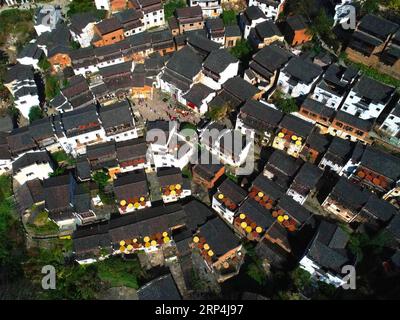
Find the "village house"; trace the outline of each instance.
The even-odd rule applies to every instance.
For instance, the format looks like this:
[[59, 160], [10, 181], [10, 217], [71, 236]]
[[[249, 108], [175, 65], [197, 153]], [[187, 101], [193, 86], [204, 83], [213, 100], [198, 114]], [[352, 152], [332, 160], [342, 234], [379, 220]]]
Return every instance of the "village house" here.
[[300, 57], [293, 57], [288, 63], [282, 70], [279, 75], [278, 82], [278, 88], [283, 92], [295, 98], [309, 94], [312, 88], [312, 87], [323, 73], [323, 69], [318, 65]]
[[222, 1], [220, 0], [189, 0], [189, 6], [192, 7], [197, 6], [197, 5], [201, 7], [203, 14], [204, 17], [213, 17], [211, 18], [219, 17], [221, 13], [222, 14], [223, 10], [221, 5]]
[[215, 50], [217, 50], [221, 48], [221, 44], [218, 43], [211, 40], [207, 38], [207, 34], [205, 30], [200, 31], [195, 31], [189, 32], [187, 33], [186, 44], [205, 60], [210, 53]]
[[396, 78], [400, 78], [400, 27], [392, 38], [387, 46], [381, 54], [380, 57], [379, 69], [388, 74]]
[[200, 30], [204, 28], [204, 22], [203, 15], [201, 7], [198, 4], [197, 6], [178, 8], [175, 10], [174, 15], [169, 21], [169, 26], [173, 35], [176, 36], [185, 32], [195, 30]]
[[17, 209], [24, 218], [30, 217], [32, 213], [32, 208], [39, 207], [43, 208], [44, 204], [44, 198], [43, 181], [39, 179], [35, 179], [28, 181], [22, 185], [15, 188], [14, 190], [15, 198], [17, 202]]
[[72, 37], [74, 41], [78, 42], [81, 48], [89, 47], [94, 36], [94, 25], [99, 22], [99, 18], [93, 14], [89, 12], [85, 12], [83, 13], [77, 13], [71, 16], [71, 21], [69, 25], [70, 32]]
[[37, 151], [35, 152], [30, 152], [26, 153], [14, 161], [12, 164], [13, 179], [21, 185], [31, 180], [38, 179], [42, 180], [48, 178], [50, 174], [54, 172], [55, 167], [47, 151]]
[[181, 169], [174, 167], [164, 167], [157, 169], [157, 178], [159, 182], [161, 189], [162, 199], [164, 203], [168, 203], [175, 202], [191, 195], [191, 190], [190, 183], [187, 179], [183, 177]]
[[395, 206], [373, 194], [372, 194], [365, 205], [360, 212], [357, 220], [361, 222], [366, 225], [373, 230], [378, 230], [383, 227], [387, 225], [393, 218], [399, 214], [399, 210]]
[[349, 244], [349, 235], [337, 225], [333, 223], [325, 221], [322, 221], [318, 228], [317, 233], [307, 249], [304, 256], [300, 261], [300, 267], [310, 273], [312, 277], [319, 281], [322, 281], [332, 286], [339, 287], [345, 283], [346, 281], [342, 272], [342, 267], [346, 265], [353, 265], [355, 262], [355, 258], [352, 254], [348, 246]]
[[[227, 96], [228, 101], [230, 100], [237, 101], [239, 106], [243, 104], [248, 100], [254, 99], [255, 100], [260, 100], [264, 92], [256, 87], [252, 85], [239, 76], [236, 76], [226, 81], [222, 86], [223, 89], [221, 93]], [[232, 107], [236, 107], [233, 104]]]
[[[288, 235], [299, 233], [304, 230], [304, 236], [306, 233], [306, 231], [312, 230], [315, 226], [315, 220], [312, 212], [311, 212], [287, 195], [283, 195], [279, 200], [272, 213], [272, 215], [283, 229], [280, 233], [283, 233], [284, 237], [279, 236], [277, 237], [274, 236], [274, 230], [268, 231], [266, 236], [271, 242], [282, 241], [286, 241]], [[285, 249], [290, 253], [290, 241], [288, 241], [287, 245], [282, 247], [289, 246]]]
[[312, 94], [312, 98], [324, 104], [328, 107], [333, 109], [338, 110], [350, 89], [356, 80], [358, 76], [358, 71], [351, 67], [347, 67], [337, 64], [331, 64], [327, 69], [321, 80], [317, 84]]
[[95, 34], [93, 38], [92, 43], [95, 47], [100, 47], [105, 46], [116, 43], [124, 39], [124, 32], [123, 27], [117, 17], [112, 17], [101, 21], [94, 26], [94, 30]]
[[225, 82], [234, 77], [237, 76], [239, 69], [239, 60], [233, 56], [225, 49], [219, 49], [213, 51], [208, 55], [203, 64], [202, 71], [204, 78], [200, 81], [208, 87], [214, 90], [219, 90]]
[[123, 101], [108, 106], [104, 106], [100, 108], [99, 114], [101, 122], [106, 134], [106, 139], [109, 141], [115, 140], [116, 142], [121, 141], [130, 140], [138, 137], [138, 133], [136, 129], [135, 123], [135, 119], [132, 112], [130, 104], [128, 100]]
[[201, 114], [205, 114], [208, 110], [208, 103], [215, 97], [216, 93], [213, 89], [207, 86], [202, 83], [195, 83], [191, 88], [182, 98], [186, 101], [185, 105], [197, 112]]
[[400, 159], [393, 155], [382, 151], [371, 146], [367, 146], [357, 166], [355, 171], [351, 174], [350, 179], [355, 182], [356, 182], [378, 194], [382, 195], [388, 192], [397, 186], [400, 180]]
[[118, 174], [116, 180], [114, 180], [113, 187], [116, 202], [120, 213], [124, 214], [146, 208], [151, 206], [150, 194], [147, 181], [146, 175], [144, 170], [138, 170], [127, 173]]
[[[59, 23], [54, 30], [50, 32], [46, 32], [39, 36], [36, 40], [38, 47], [43, 50], [43, 51], [48, 58], [53, 57], [56, 53], [61, 52], [67, 52], [71, 45], [71, 39], [72, 39], [70, 31], [68, 27], [65, 23]], [[48, 61], [51, 63], [53, 61]]]
[[170, 30], [166, 29], [167, 30], [163, 30], [155, 31], [150, 33], [151, 37], [151, 41], [153, 52], [157, 52], [161, 55], [159, 56], [164, 56], [170, 54], [175, 51], [175, 45], [172, 34]]
[[287, 194], [291, 197], [297, 202], [303, 205], [307, 198], [318, 190], [320, 186], [319, 183], [321, 180], [323, 173], [323, 171], [316, 166], [307, 162], [306, 161], [298, 172], [288, 190], [287, 189]]
[[22, 65], [32, 66], [34, 69], [38, 70], [39, 68], [38, 64], [41, 59], [43, 58], [44, 54], [43, 50], [40, 49], [35, 42], [31, 42], [27, 44], [22, 48], [22, 49], [17, 55], [17, 61]]
[[49, 216], [49, 219], [56, 223], [61, 230], [70, 230], [75, 228], [78, 221], [74, 213], [75, 194], [77, 187], [77, 183], [71, 174], [62, 176], [52, 177], [44, 180], [43, 185], [45, 204], [45, 209]]
[[[103, 68], [109, 67], [114, 65], [121, 64], [125, 62], [125, 58], [123, 54], [121, 49], [125, 47], [125, 43], [119, 43], [121, 42], [101, 47], [98, 47], [94, 49], [94, 53], [97, 59], [97, 66], [100, 70]], [[128, 61], [130, 60], [129, 58]]]
[[259, 7], [255, 6], [248, 6], [241, 14], [240, 12], [239, 21], [239, 25], [243, 33], [244, 40], [245, 39], [247, 39], [250, 34], [251, 29], [255, 28], [257, 25], [267, 20], [266, 16], [265, 15]]
[[29, 127], [21, 127], [13, 130], [10, 134], [6, 136], [7, 141], [12, 158], [14, 159], [30, 151], [39, 150], [39, 146], [37, 144], [33, 139], [29, 131]]
[[[236, 169], [243, 165], [247, 161], [251, 161], [247, 158], [250, 156], [250, 151], [253, 145], [254, 141], [250, 134], [242, 134], [241, 131], [232, 129], [226, 129], [218, 130], [218, 128], [215, 128], [213, 123], [211, 123], [200, 136], [201, 145], [209, 152], [219, 159], [220, 163], [226, 164]], [[217, 129], [217, 131], [213, 130]]]
[[160, 0], [128, 0], [128, 8], [133, 8], [139, 11], [139, 10], [143, 12], [143, 21], [146, 29], [149, 29], [162, 26], [165, 24], [164, 17], [164, 3]]
[[244, 238], [246, 238], [251, 241], [258, 241], [262, 240], [264, 234], [271, 226], [276, 220], [272, 216], [272, 206], [261, 197], [257, 196], [253, 197], [249, 196], [240, 206], [235, 217], [233, 225], [236, 231]]
[[215, 185], [218, 180], [222, 177], [225, 172], [225, 167], [221, 164], [219, 162], [215, 157], [210, 154], [209, 153], [207, 161], [201, 162], [192, 167], [192, 176], [193, 174], [192, 180], [193, 182], [202, 186], [207, 189], [212, 189]]
[[307, 162], [314, 164], [318, 164], [330, 145], [330, 141], [329, 136], [319, 134], [318, 132], [312, 132], [307, 138], [300, 153], [299, 158]]
[[303, 16], [299, 15], [292, 15], [287, 18], [283, 25], [281, 29], [287, 43], [292, 46], [298, 46], [303, 44], [312, 40], [312, 36], [310, 32], [309, 33], [309, 28]]
[[93, 145], [87, 146], [86, 151], [86, 158], [89, 164], [90, 170], [93, 174], [94, 172], [99, 171], [107, 170], [110, 177], [114, 179], [116, 174], [119, 170], [118, 163], [116, 159], [116, 154], [115, 141], [107, 142], [100, 143]]
[[300, 108], [299, 113], [299, 117], [303, 118], [306, 120], [311, 122], [320, 128], [320, 133], [327, 133], [328, 129], [331, 124], [333, 119], [335, 116], [335, 110], [329, 107], [324, 103], [317, 100], [311, 99], [313, 98], [307, 97], [303, 102]]
[[391, 100], [395, 91], [394, 87], [386, 85], [364, 75], [359, 80], [352, 89], [342, 105], [341, 110], [360, 118], [364, 120], [374, 119], [378, 118], [381, 113]]
[[381, 126], [379, 128], [381, 131], [387, 135], [396, 139], [400, 139], [400, 103], [399, 101], [396, 105], [386, 117], [383, 122]]
[[260, 49], [270, 45], [275, 42], [284, 42], [284, 37], [275, 23], [268, 20], [263, 22], [256, 25], [255, 28], [251, 29], [250, 33], [247, 39], [250, 43], [255, 49]]
[[195, 148], [182, 136], [178, 132], [177, 122], [160, 121], [147, 122], [146, 126], [147, 134], [146, 139], [149, 144], [149, 157], [153, 168], [172, 167], [177, 167], [183, 169], [190, 161], [194, 153]]
[[80, 75], [87, 76], [92, 73], [95, 73], [99, 71], [97, 64], [98, 64], [98, 59], [96, 58], [94, 49], [90, 47], [86, 47], [88, 48], [83, 48], [75, 50], [70, 54], [71, 62], [75, 75]]
[[296, 158], [299, 157], [300, 152], [307, 138], [312, 132], [314, 130], [314, 126], [310, 123], [293, 115], [288, 114], [283, 117], [283, 119], [278, 126], [274, 140], [272, 145], [275, 149], [282, 150], [288, 154]]
[[144, 169], [148, 170], [151, 165], [147, 158], [147, 144], [144, 138], [135, 139], [117, 142], [116, 145], [117, 159], [119, 166], [121, 172], [127, 172], [139, 169]]
[[256, 6], [260, 8], [268, 19], [273, 21], [277, 20], [279, 16], [283, 11], [286, 0], [249, 0], [248, 2], [248, 6]]
[[238, 41], [242, 39], [242, 36], [241, 31], [239, 26], [235, 24], [236, 25], [233, 25], [225, 26], [225, 40], [224, 47], [226, 48], [230, 48], [234, 47], [237, 43]]
[[286, 190], [288, 189], [297, 173], [301, 167], [304, 161], [292, 157], [280, 150], [275, 150], [269, 158], [263, 170], [263, 175], [273, 181], [282, 188]]
[[245, 199], [247, 196], [247, 192], [228, 178], [226, 178], [218, 188], [216, 193], [212, 196], [212, 208], [225, 220], [231, 224], [233, 224], [235, 214], [237, 210], [240, 205]]
[[231, 278], [239, 273], [241, 265], [243, 264], [245, 255], [238, 237], [234, 233], [222, 220], [217, 217], [208, 221], [203, 225], [199, 229], [193, 238], [191, 245], [192, 248], [201, 254], [207, 271], [213, 274], [218, 282], [221, 283]]
[[[379, 70], [383, 72], [391, 74], [398, 77], [400, 69], [398, 50], [398, 39], [395, 35], [397, 30], [399, 29], [399, 25], [395, 23], [378, 16], [367, 14], [359, 22], [346, 49], [346, 53], [348, 58], [356, 62], [359, 62]], [[390, 40], [394, 38], [392, 43]]]
[[168, 62], [164, 70], [160, 80], [160, 86], [161, 90], [167, 92], [175, 99], [185, 105], [185, 102], [183, 96], [200, 77], [202, 68], [202, 58], [190, 47], [186, 46], [186, 47], [174, 53]]
[[205, 27], [207, 31], [208, 38], [213, 41], [219, 43], [223, 45], [225, 44], [225, 27], [222, 19], [218, 17], [216, 18], [210, 18], [205, 21]]
[[24, 65], [20, 64], [16, 64], [7, 71], [4, 81], [4, 85], [10, 92], [14, 98], [14, 104], [24, 118], [29, 119], [29, 113], [31, 108], [36, 106], [40, 106], [41, 102], [39, 98], [39, 93], [37, 85], [37, 81], [32, 66]]
[[244, 78], [245, 80], [257, 86], [261, 89], [268, 90], [274, 86], [279, 76], [280, 69], [286, 64], [293, 55], [288, 51], [281, 47], [275, 44], [273, 44], [263, 48], [255, 54], [253, 55], [252, 60], [249, 65], [249, 69], [245, 71]]
[[143, 20], [143, 13], [144, 12], [133, 9], [126, 9], [128, 10], [121, 11], [117, 13], [114, 15], [119, 21], [123, 28], [125, 37], [128, 37], [134, 34], [139, 33], [145, 30], [146, 29]]
[[86, 153], [86, 146], [106, 141], [106, 135], [104, 129], [101, 125], [95, 105], [90, 105], [82, 108], [65, 113], [61, 117], [62, 131], [59, 138], [60, 143], [65, 152], [74, 156]]
[[356, 116], [350, 114], [346, 112], [339, 110], [336, 114], [329, 128], [328, 127], [328, 132], [330, 135], [339, 137], [343, 139], [349, 140], [355, 142], [359, 141], [365, 144], [371, 144], [372, 142], [369, 133], [371, 131], [373, 124], [371, 121], [362, 119]]
[[335, 216], [339, 219], [348, 223], [350, 223], [356, 219], [361, 210], [367, 202], [371, 194], [366, 190], [357, 185], [342, 177], [341, 177], [323, 202], [322, 207], [327, 211]]
[[[95, 104], [96, 101], [90, 89], [86, 80], [83, 76], [79, 75], [80, 76], [74, 76], [69, 79], [68, 85], [61, 90], [62, 95], [66, 98], [73, 109], [77, 109]], [[69, 111], [64, 108], [56, 110], [61, 113]]]
[[352, 155], [354, 148], [354, 143], [347, 140], [339, 139], [341, 138], [334, 137], [325, 154], [318, 165], [320, 169], [324, 170], [328, 167], [331, 170], [335, 172], [340, 175]]
[[283, 115], [281, 111], [272, 108], [258, 101], [252, 100], [248, 100], [245, 104], [241, 109], [237, 117], [236, 124], [236, 130], [240, 130], [244, 134], [250, 131], [254, 137], [256, 141], [264, 144], [268, 144], [271, 140], [271, 138], [274, 133], [275, 129], [283, 117]]

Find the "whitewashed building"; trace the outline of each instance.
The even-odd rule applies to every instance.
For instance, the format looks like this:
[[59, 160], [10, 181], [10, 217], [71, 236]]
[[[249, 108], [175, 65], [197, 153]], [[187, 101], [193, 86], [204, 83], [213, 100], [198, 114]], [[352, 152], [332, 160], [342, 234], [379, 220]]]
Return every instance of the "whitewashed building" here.
[[203, 147], [208, 151], [219, 159], [221, 163], [237, 168], [244, 164], [246, 160], [251, 161], [248, 157], [250, 156], [250, 152], [254, 143], [254, 138], [250, 132], [248, 132], [244, 135], [240, 130], [225, 129], [214, 123], [212, 123], [206, 127], [200, 135], [200, 140]]
[[374, 119], [378, 118], [381, 113], [391, 100], [395, 92], [395, 88], [379, 82], [364, 75], [359, 80], [352, 89], [348, 95], [341, 108], [341, 110], [364, 120]]
[[322, 74], [324, 70], [319, 66], [309, 61], [303, 59], [299, 57], [293, 57], [288, 63], [279, 74], [278, 83], [278, 88], [283, 92], [295, 98], [309, 94], [313, 86]]
[[328, 107], [337, 110], [345, 98], [351, 87], [354, 83], [358, 75], [358, 71], [350, 67], [345, 67], [337, 64], [333, 64], [328, 67], [323, 77], [317, 84], [312, 95], [313, 99], [325, 104]]
[[239, 60], [233, 56], [225, 49], [213, 50], [208, 56], [203, 63], [202, 72], [204, 76], [201, 80], [202, 83], [213, 90], [217, 90], [221, 89], [223, 84], [228, 80], [234, 77], [238, 74], [239, 68]]
[[250, 33], [251, 29], [253, 29], [257, 25], [267, 20], [267, 18], [263, 12], [259, 7], [255, 6], [250, 6], [246, 8], [246, 10], [241, 13], [239, 19], [239, 27], [240, 25], [244, 37], [246, 40]]
[[400, 102], [397, 103], [397, 104], [389, 114], [384, 121], [380, 127], [380, 130], [393, 137], [400, 138]]
[[322, 221], [317, 232], [317, 233], [300, 262], [300, 267], [310, 273], [315, 280], [322, 281], [333, 286], [338, 287], [348, 282], [344, 279], [349, 273], [342, 274], [342, 267], [346, 265], [351, 265], [355, 264], [347, 247], [349, 240], [349, 235], [337, 225], [326, 221]]
[[90, 13], [76, 13], [71, 18], [71, 22], [69, 26], [70, 32], [72, 37], [74, 41], [78, 42], [82, 48], [85, 48], [91, 46], [91, 42], [94, 36], [94, 25], [100, 20]]
[[60, 143], [65, 152], [75, 157], [78, 155], [86, 153], [86, 146], [107, 141], [106, 140], [106, 133], [104, 129], [101, 125], [95, 105], [89, 105], [89, 106], [81, 108], [62, 114], [60, 123], [55, 125], [61, 127], [58, 133]]
[[134, 9], [139, 10], [143, 12], [143, 20], [145, 28], [148, 29], [161, 26], [165, 24], [164, 11], [164, 5], [161, 0], [133, 0], [129, 2], [131, 3]]
[[32, 107], [41, 105], [39, 97], [39, 93], [35, 79], [35, 75], [32, 66], [17, 64], [9, 69], [4, 80], [4, 84], [13, 96], [15, 106], [26, 119], [28, 119], [30, 110]]
[[172, 167], [176, 167], [182, 169], [189, 164], [197, 149], [194, 143], [185, 139], [187, 138], [178, 132], [178, 126], [177, 122], [156, 121], [147, 123], [147, 135], [146, 139], [149, 144], [149, 155], [152, 164], [155, 168]]
[[198, 6], [197, 5], [201, 7], [203, 14], [204, 17], [217, 17], [223, 12], [221, 4], [222, 0], [191, 0], [189, 1], [190, 7]]
[[196, 53], [191, 47], [185, 46], [184, 48], [174, 53], [168, 62], [164, 70], [160, 79], [160, 86], [161, 90], [169, 94], [180, 103], [185, 104], [185, 100], [183, 99], [183, 95], [188, 92], [192, 85], [201, 79], [202, 64], [203, 60], [201, 56]]
[[99, 113], [102, 125], [105, 131], [107, 141], [124, 141], [134, 139], [139, 136], [134, 117], [128, 100], [123, 101], [108, 106], [104, 106], [100, 109]]
[[111, 7], [110, 6], [110, 0], [95, 0], [95, 4], [97, 9], [100, 10], [105, 10], [109, 11]]
[[217, 192], [213, 195], [212, 200], [212, 207], [219, 215], [222, 218], [229, 223], [233, 225], [234, 217], [238, 208], [241, 204], [247, 197], [247, 192], [238, 185], [228, 178], [217, 188]]
[[30, 152], [26, 153], [17, 159], [12, 163], [13, 178], [21, 185], [28, 181], [32, 180], [37, 179], [43, 180], [48, 178], [50, 174], [54, 172], [53, 168], [53, 164], [47, 151], [37, 151], [35, 152]]
[[279, 15], [283, 10], [284, 5], [286, 1], [287, 0], [249, 0], [248, 2], [248, 6], [256, 6], [260, 8], [265, 15], [269, 20], [277, 20], [277, 19]]
[[17, 56], [17, 60], [20, 64], [25, 65], [29, 65], [36, 69], [40, 69], [38, 65], [40, 60], [43, 56], [43, 51], [39, 48], [38, 48], [37, 44], [33, 41], [24, 46], [24, 47], [21, 51]]

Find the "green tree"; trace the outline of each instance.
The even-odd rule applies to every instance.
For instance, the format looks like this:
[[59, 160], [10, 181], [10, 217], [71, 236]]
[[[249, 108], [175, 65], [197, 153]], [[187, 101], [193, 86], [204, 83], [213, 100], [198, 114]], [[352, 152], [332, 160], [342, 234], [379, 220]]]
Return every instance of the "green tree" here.
[[69, 5], [67, 13], [67, 16], [70, 17], [74, 14], [79, 13], [87, 12], [91, 12], [97, 17], [100, 19], [104, 19], [107, 15], [107, 11], [105, 10], [97, 10], [95, 6], [94, 1], [90, 0], [72, 0]]
[[206, 114], [206, 117], [210, 119], [210, 120], [217, 121], [224, 119], [231, 110], [231, 107], [227, 104], [223, 104], [225, 105], [215, 106], [210, 106], [209, 109]]
[[107, 185], [109, 182], [110, 176], [106, 173], [102, 171], [99, 171], [95, 173], [92, 178], [97, 184], [99, 188], [99, 189], [104, 190], [104, 189]]
[[60, 84], [58, 78], [54, 76], [50, 75], [48, 75], [45, 79], [45, 93], [47, 100], [50, 100], [54, 98], [60, 91]]
[[237, 16], [235, 11], [231, 9], [232, 10], [224, 10], [221, 15], [221, 17], [223, 21], [225, 26], [228, 26], [237, 24]]
[[51, 65], [47, 58], [41, 58], [38, 64], [38, 65], [41, 70], [45, 71], [45, 72], [50, 70], [51, 66]]
[[231, 49], [230, 51], [232, 55], [246, 63], [250, 61], [252, 52], [253, 50], [251, 46], [247, 40], [242, 39], [238, 41], [237, 41], [236, 45], [232, 48]]
[[39, 106], [35, 106], [31, 108], [29, 112], [29, 119], [30, 123], [34, 122], [35, 121], [43, 118], [43, 114], [42, 110]]
[[279, 89], [278, 91], [277, 89], [272, 98], [273, 102], [282, 112], [286, 113], [290, 113], [298, 111], [298, 108], [295, 99], [291, 97], [285, 97], [283, 93]]
[[167, 21], [173, 16], [176, 9], [178, 8], [182, 8], [187, 6], [186, 3], [186, 1], [182, 0], [169, 0], [164, 4], [164, 8], [165, 20]]
[[332, 18], [328, 17], [325, 10], [321, 9], [313, 20], [309, 29], [310, 33], [314, 36], [318, 37], [330, 47], [331, 47], [335, 50], [337, 50], [339, 46], [337, 39], [334, 32], [332, 31], [332, 27], [334, 22]]
[[381, 2], [381, 0], [362, 0], [364, 1], [359, 1], [361, 4], [362, 14], [371, 13], [376, 13], [378, 10], [379, 12], [379, 6]]
[[293, 282], [293, 284], [297, 289], [301, 291], [311, 285], [311, 277], [310, 273], [299, 267], [297, 267], [291, 274], [291, 278]]

